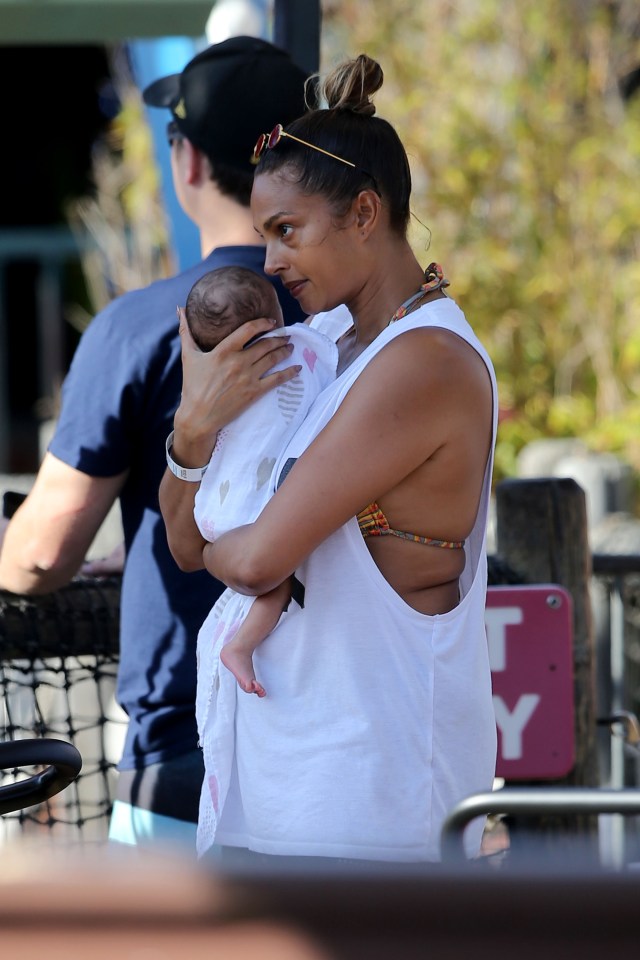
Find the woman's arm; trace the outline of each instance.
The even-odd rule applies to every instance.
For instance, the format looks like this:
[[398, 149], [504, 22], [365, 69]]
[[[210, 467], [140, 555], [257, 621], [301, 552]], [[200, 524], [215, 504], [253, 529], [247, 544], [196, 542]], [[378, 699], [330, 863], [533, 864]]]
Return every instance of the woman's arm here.
[[[174, 418], [172, 459], [182, 467], [193, 468], [205, 466], [210, 460], [218, 432], [263, 394], [295, 376], [300, 368], [292, 366], [273, 374], [269, 373], [273, 366], [287, 357], [291, 350], [285, 330], [282, 337], [259, 340], [245, 349], [245, 345], [257, 335], [273, 329], [272, 321], [264, 318], [250, 321], [228, 336], [211, 352], [205, 353], [199, 350], [191, 337], [183, 310], [179, 308], [183, 377], [182, 397]], [[195, 495], [200, 484], [176, 478], [168, 468], [161, 482], [159, 494], [161, 512], [165, 523], [170, 550], [181, 569], [190, 571], [203, 569], [202, 551], [206, 542], [199, 532], [193, 516]]]
[[[320, 543], [372, 501], [383, 497], [401, 511], [407, 508], [405, 529], [421, 532], [418, 520], [429, 494], [429, 484], [441, 491], [438, 513], [448, 509], [455, 524], [472, 522], [490, 444], [492, 401], [488, 373], [477, 353], [465, 342], [450, 332], [435, 329], [410, 331], [392, 341], [373, 359], [352, 387], [334, 416], [296, 463], [281, 486], [255, 522], [227, 533], [203, 550], [206, 569], [238, 592], [261, 595], [289, 576]], [[474, 477], [472, 489], [459, 492], [451, 470], [463, 455]], [[445, 458], [442, 451], [455, 448], [453, 457]]]

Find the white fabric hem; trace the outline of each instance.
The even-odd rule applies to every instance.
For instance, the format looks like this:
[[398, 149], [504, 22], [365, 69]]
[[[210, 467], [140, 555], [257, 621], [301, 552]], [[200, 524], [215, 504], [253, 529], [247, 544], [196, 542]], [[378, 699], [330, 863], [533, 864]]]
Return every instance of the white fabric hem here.
[[271, 841], [254, 837], [250, 835], [239, 835], [217, 831], [216, 845], [222, 846], [239, 847], [261, 854], [289, 856], [306, 856], [374, 860], [384, 862], [438, 862], [440, 858], [429, 846], [405, 848], [388, 848], [353, 846], [344, 844], [299, 842], [299, 843]]

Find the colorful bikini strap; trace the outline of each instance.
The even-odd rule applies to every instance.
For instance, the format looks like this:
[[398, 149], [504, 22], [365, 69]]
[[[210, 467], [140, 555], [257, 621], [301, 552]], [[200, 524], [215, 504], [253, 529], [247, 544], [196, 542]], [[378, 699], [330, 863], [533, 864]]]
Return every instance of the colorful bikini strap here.
[[422, 286], [423, 292], [429, 292], [441, 289], [450, 285], [449, 279], [445, 278], [441, 265], [433, 261], [425, 270], [425, 282]]
[[413, 304], [426, 294], [441, 289], [450, 285], [449, 280], [445, 278], [442, 268], [438, 263], [433, 262], [425, 269], [425, 282], [420, 286], [419, 290], [400, 306], [389, 322], [393, 323], [406, 315]]

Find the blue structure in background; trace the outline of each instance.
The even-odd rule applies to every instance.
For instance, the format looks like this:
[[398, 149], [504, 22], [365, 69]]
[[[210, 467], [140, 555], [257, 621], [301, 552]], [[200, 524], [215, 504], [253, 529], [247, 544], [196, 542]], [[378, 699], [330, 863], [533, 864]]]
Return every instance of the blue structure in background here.
[[[166, 126], [170, 119], [169, 110], [153, 108], [145, 110], [153, 137], [155, 157], [161, 176], [163, 199], [168, 221], [168, 226], [178, 270], [182, 270], [202, 260], [198, 230], [181, 209], [174, 190], [170, 162], [170, 152], [166, 139]], [[201, 38], [175, 37], [145, 40], [132, 40], [127, 44], [135, 80], [140, 89], [144, 89], [147, 85], [160, 77], [181, 72], [189, 60], [209, 44], [205, 36]]]
[[[203, 34], [200, 38], [175, 36], [149, 39], [131, 39], [127, 44], [135, 81], [140, 89], [162, 76], [181, 72], [188, 61], [211, 43], [236, 35], [258, 36], [269, 39], [288, 50], [296, 61], [310, 72], [318, 70], [320, 23], [319, 0], [273, 0], [273, 25], [276, 36], [271, 39], [269, 26], [271, 4], [266, 0], [212, 0], [212, 11], [206, 27], [207, 35]], [[146, 115], [152, 132], [156, 161], [161, 174], [163, 201], [167, 215], [169, 232], [178, 270], [183, 270], [201, 260], [199, 232], [181, 209], [174, 191], [170, 163], [170, 153], [166, 139], [166, 125], [170, 118], [169, 110], [146, 109]]]

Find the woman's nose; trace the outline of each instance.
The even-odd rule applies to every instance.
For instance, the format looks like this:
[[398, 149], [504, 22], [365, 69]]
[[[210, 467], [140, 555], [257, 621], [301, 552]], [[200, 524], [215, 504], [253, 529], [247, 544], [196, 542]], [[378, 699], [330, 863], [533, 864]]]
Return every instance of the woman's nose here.
[[265, 263], [264, 270], [267, 275], [274, 276], [281, 272], [284, 268], [282, 257], [278, 255], [277, 251], [272, 244], [267, 244], [265, 258]]

